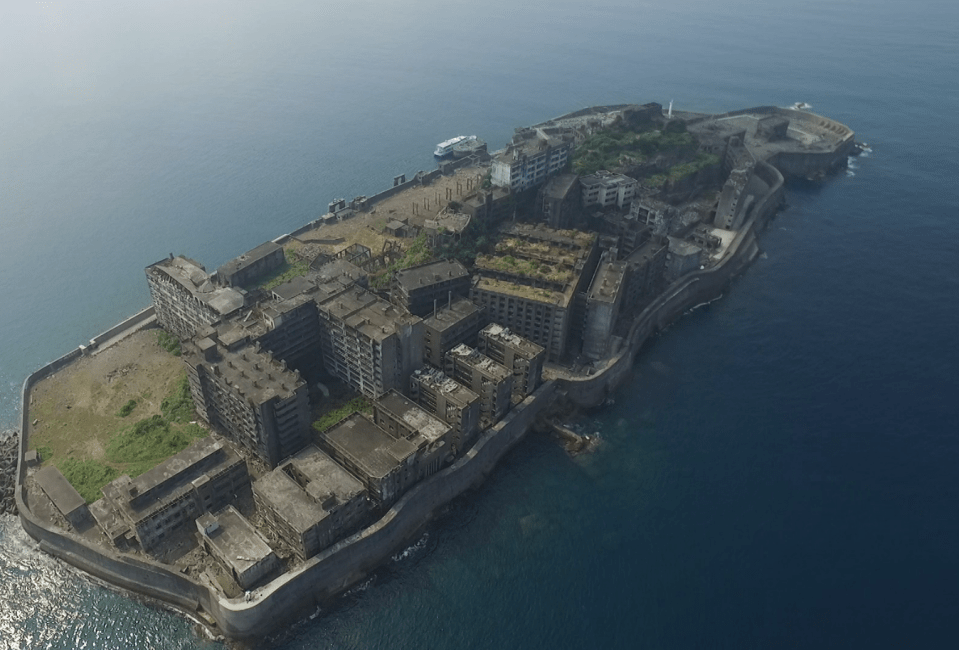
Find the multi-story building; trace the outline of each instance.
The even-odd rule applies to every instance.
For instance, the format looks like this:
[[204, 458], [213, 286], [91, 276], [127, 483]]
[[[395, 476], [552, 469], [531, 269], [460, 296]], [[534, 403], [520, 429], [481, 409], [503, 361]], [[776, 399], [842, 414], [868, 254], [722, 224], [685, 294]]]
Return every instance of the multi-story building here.
[[703, 249], [691, 242], [671, 236], [668, 239], [668, 251], [666, 257], [665, 277], [667, 281], [671, 282], [688, 273], [700, 269], [703, 259]]
[[529, 340], [510, 331], [497, 323], [490, 323], [479, 333], [477, 350], [510, 370], [513, 375], [513, 396], [516, 401], [520, 401], [533, 392], [539, 386], [545, 354], [545, 348]]
[[491, 168], [491, 181], [493, 185], [506, 188], [515, 193], [540, 185], [550, 176], [557, 174], [566, 167], [573, 148], [572, 136], [560, 137], [548, 134], [541, 128], [518, 129], [511, 142], [504, 150], [494, 153]]
[[266, 274], [282, 267], [286, 261], [283, 248], [274, 242], [266, 242], [253, 249], [231, 260], [218, 268], [213, 278], [216, 283], [222, 286], [239, 287], [246, 286]]
[[586, 315], [582, 348], [582, 353], [586, 358], [594, 361], [605, 357], [610, 350], [613, 334], [625, 293], [628, 265], [625, 261], [613, 261], [605, 252], [587, 293]]
[[235, 442], [251, 450], [272, 467], [307, 444], [310, 436], [308, 390], [300, 375], [255, 346], [248, 346], [236, 352], [225, 350], [210, 338], [203, 338], [184, 345], [183, 359], [187, 367], [191, 391], [198, 414], [203, 420]]
[[388, 507], [414, 484], [440, 467], [450, 455], [444, 437], [431, 441], [432, 435], [414, 436], [410, 438], [394, 437], [375, 424], [369, 417], [361, 413], [354, 413], [318, 436], [318, 444], [340, 464], [361, 480], [366, 487], [370, 498], [377, 506]]
[[470, 293], [471, 301], [486, 307], [489, 321], [498, 323], [545, 348], [548, 361], [560, 361], [566, 352], [575, 295], [585, 291], [594, 272], [599, 255], [595, 234], [568, 230], [556, 230], [524, 224], [513, 224], [503, 230], [504, 237], [497, 245], [495, 254], [477, 256], [475, 264], [477, 276]]
[[325, 369], [368, 397], [375, 399], [393, 388], [401, 389], [405, 387], [413, 370], [423, 362], [423, 329], [422, 320], [360, 288], [354, 287], [318, 304], [321, 347]]
[[574, 174], [562, 174], [555, 176], [545, 183], [539, 197], [539, 204], [544, 219], [549, 227], [556, 229], [562, 229], [571, 227], [578, 216], [579, 210], [580, 185], [578, 177]]
[[166, 330], [182, 339], [191, 338], [200, 329], [237, 313], [245, 304], [245, 295], [237, 289], [215, 286], [201, 264], [183, 256], [166, 258], [147, 267], [146, 274], [151, 297], [159, 324]]
[[586, 208], [594, 206], [604, 208], [615, 205], [619, 208], [628, 207], [635, 195], [638, 181], [629, 177], [603, 170], [584, 176], [579, 179], [582, 189], [582, 206]]
[[480, 396], [465, 386], [446, 376], [439, 368], [425, 366], [413, 372], [410, 382], [410, 396], [425, 410], [446, 422], [452, 429], [450, 436], [455, 455], [470, 446], [478, 433], [480, 416]]
[[447, 353], [445, 363], [445, 374], [478, 394], [480, 398], [480, 419], [488, 426], [500, 420], [511, 407], [511, 397], [513, 390], [513, 375], [507, 368], [472, 348], [462, 344], [457, 346]]
[[629, 254], [625, 260], [628, 266], [626, 293], [623, 303], [624, 308], [634, 312], [646, 305], [652, 297], [659, 293], [663, 285], [668, 243], [665, 237], [655, 236], [645, 240], [642, 244]]
[[364, 520], [369, 511], [366, 488], [360, 481], [313, 445], [309, 445], [276, 468], [253, 483], [254, 499], [258, 510], [280, 538], [287, 542], [301, 559], [309, 558], [355, 530]]
[[196, 520], [197, 531], [204, 548], [227, 569], [240, 588], [246, 590], [250, 589], [279, 571], [280, 562], [276, 554], [250, 522], [234, 506], [230, 505], [215, 513], [203, 513]]
[[437, 472], [453, 455], [450, 448], [451, 428], [446, 422], [435, 417], [395, 390], [391, 390], [373, 403], [373, 417], [374, 423], [393, 437], [408, 440], [418, 448], [417, 461], [419, 475], [416, 480], [420, 480]]
[[432, 312], [438, 304], [446, 304], [454, 297], [464, 296], [468, 294], [470, 285], [470, 275], [462, 264], [454, 260], [441, 260], [397, 271], [392, 280], [391, 297], [394, 303], [403, 307], [412, 314], [423, 317]]
[[459, 298], [449, 302], [445, 302], [423, 320], [424, 344], [424, 362], [442, 368], [446, 352], [461, 343], [475, 345], [477, 333], [486, 323], [486, 309], [475, 304], [467, 298]]
[[194, 521], [200, 514], [217, 510], [229, 504], [236, 493], [250, 483], [246, 464], [229, 446], [209, 436], [192, 444], [182, 451], [134, 479], [127, 475], [121, 476], [102, 488], [104, 499], [95, 503], [91, 511], [107, 537], [115, 542], [137, 543], [145, 551], [151, 551], [168, 535]]

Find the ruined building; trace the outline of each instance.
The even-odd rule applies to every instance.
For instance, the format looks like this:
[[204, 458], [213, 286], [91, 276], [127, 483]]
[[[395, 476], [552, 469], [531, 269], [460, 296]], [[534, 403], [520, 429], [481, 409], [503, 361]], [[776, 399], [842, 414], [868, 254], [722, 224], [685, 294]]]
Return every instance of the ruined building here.
[[300, 375], [255, 346], [246, 347], [237, 352], [227, 351], [208, 337], [184, 345], [183, 359], [187, 367], [191, 391], [198, 414], [216, 430], [253, 452], [272, 467], [307, 444], [310, 435], [309, 408], [307, 387]]
[[559, 361], [565, 354], [573, 320], [574, 297], [588, 287], [599, 258], [596, 234], [570, 230], [558, 230], [524, 224], [512, 224], [503, 230], [504, 238], [498, 243], [494, 255], [481, 255], [476, 258], [476, 274], [469, 297], [476, 303], [486, 307], [489, 320], [499, 324], [545, 348], [548, 361]]
[[252, 484], [256, 506], [272, 530], [288, 544], [301, 559], [309, 558], [357, 528], [369, 512], [366, 489], [361, 482], [313, 445], [309, 445]]
[[483, 423], [490, 425], [501, 419], [511, 407], [511, 397], [513, 390], [513, 373], [502, 365], [473, 349], [461, 344], [447, 353], [445, 363], [445, 374], [478, 394], [480, 398], [480, 416]]
[[543, 363], [545, 359], [545, 348], [523, 337], [496, 323], [491, 323], [479, 333], [477, 350], [510, 370], [513, 376], [513, 395], [515, 401], [520, 401], [535, 391], [541, 380]]

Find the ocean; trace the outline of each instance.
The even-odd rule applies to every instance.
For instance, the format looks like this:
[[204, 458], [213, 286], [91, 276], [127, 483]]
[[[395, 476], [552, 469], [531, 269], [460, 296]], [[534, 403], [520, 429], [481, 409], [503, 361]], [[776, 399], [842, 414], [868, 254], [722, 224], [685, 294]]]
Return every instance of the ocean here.
[[[959, 345], [955, 344], [959, 314], [959, 191], [957, 4], [945, 1], [661, 2], [448, 3], [241, 1], [138, 3], [10, 2], [0, 13], [0, 430], [16, 425], [24, 376], [149, 304], [143, 268], [173, 251], [212, 267], [319, 216], [333, 198], [377, 193], [397, 174], [432, 169], [434, 143], [458, 134], [477, 134], [494, 149], [505, 145], [514, 129], [590, 105], [655, 101], [683, 110], [713, 112], [802, 101], [853, 129], [868, 151], [823, 183], [790, 183], [785, 207], [760, 237], [763, 254], [721, 299], [695, 309], [647, 344], [612, 404], [587, 414], [576, 426], [603, 439], [598, 451], [571, 459], [551, 439], [531, 434], [505, 458], [481, 489], [458, 499], [408, 547], [332, 607], [299, 624], [274, 643], [281, 648], [626, 648], [937, 647], [954, 644], [959, 628], [959, 480]], [[38, 550], [13, 517], [0, 518], [0, 648], [217, 648], [184, 619], [96, 585]]]

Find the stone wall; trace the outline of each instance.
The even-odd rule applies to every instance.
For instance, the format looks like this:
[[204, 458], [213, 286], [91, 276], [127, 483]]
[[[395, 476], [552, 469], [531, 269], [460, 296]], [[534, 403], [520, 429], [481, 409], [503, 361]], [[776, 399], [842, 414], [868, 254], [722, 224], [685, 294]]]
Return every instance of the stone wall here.
[[70, 363], [81, 355], [81, 349], [76, 349], [36, 371], [25, 380], [22, 391], [21, 432], [18, 441], [14, 496], [23, 529], [39, 542], [42, 550], [112, 585], [159, 600], [189, 616], [205, 612], [214, 619], [220, 632], [234, 638], [253, 638], [262, 636], [299, 617], [305, 611], [348, 588], [373, 570], [426, 523], [437, 509], [465, 491], [481, 483], [504, 454], [523, 437], [538, 414], [551, 403], [556, 387], [552, 382], [545, 383], [531, 396], [508, 413], [502, 421], [482, 434], [475, 445], [452, 465], [413, 487], [376, 523], [312, 558], [294, 572], [285, 574], [259, 590], [253, 600], [220, 598], [219, 593], [159, 563], [93, 545], [73, 533], [57, 528], [35, 516], [28, 508], [25, 481], [27, 471], [24, 459], [29, 443], [29, 394], [36, 382]]
[[649, 337], [666, 326], [691, 307], [716, 298], [723, 292], [733, 278], [744, 270], [759, 253], [756, 235], [782, 203], [784, 194], [784, 179], [777, 169], [764, 162], [758, 162], [754, 171], [769, 187], [769, 191], [757, 201], [747, 222], [737, 234], [730, 246], [729, 254], [719, 265], [681, 277], [673, 283], [636, 318], [630, 330], [626, 343], [618, 354], [611, 359], [604, 368], [587, 377], [565, 377], [557, 381], [572, 402], [583, 407], [597, 407], [626, 378], [641, 347]]

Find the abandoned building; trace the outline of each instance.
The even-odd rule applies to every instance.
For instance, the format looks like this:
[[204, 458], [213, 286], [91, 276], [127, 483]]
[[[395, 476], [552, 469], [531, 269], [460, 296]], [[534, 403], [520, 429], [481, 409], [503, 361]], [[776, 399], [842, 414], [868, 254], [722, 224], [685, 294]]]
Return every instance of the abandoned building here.
[[424, 317], [434, 311], [436, 303], [445, 304], [453, 298], [468, 295], [470, 284], [470, 276], [466, 268], [460, 263], [454, 260], [439, 260], [397, 271], [392, 279], [391, 298], [394, 303], [401, 306], [414, 315]]
[[452, 429], [450, 434], [454, 454], [461, 452], [472, 444], [479, 430], [480, 416], [480, 398], [478, 394], [447, 376], [438, 367], [424, 366], [412, 374], [410, 381], [410, 396], [425, 410], [446, 422]]
[[233, 578], [241, 589], [248, 590], [276, 575], [281, 569], [280, 561], [276, 554], [251, 523], [231, 504], [215, 513], [206, 512], [200, 515], [195, 521], [199, 538], [208, 553], [219, 561]]
[[486, 325], [486, 309], [475, 304], [467, 298], [459, 298], [450, 302], [445, 302], [423, 321], [424, 343], [424, 362], [442, 368], [446, 352], [461, 343], [474, 346], [480, 329]]
[[227, 351], [208, 337], [184, 344], [183, 360], [187, 368], [192, 396], [199, 416], [222, 434], [253, 452], [272, 467], [307, 444], [310, 434], [308, 390], [300, 375], [255, 346], [247, 346], [236, 352]]
[[166, 330], [182, 339], [190, 338], [201, 328], [234, 314], [245, 305], [245, 294], [235, 288], [215, 286], [201, 264], [183, 256], [166, 258], [147, 267], [146, 274], [152, 301], [159, 324]]
[[286, 261], [282, 247], [274, 242], [266, 242], [231, 260], [219, 267], [213, 277], [214, 282], [220, 286], [237, 287], [242, 287], [246, 286], [267, 273], [283, 267]]
[[570, 230], [555, 230], [540, 226], [536, 227], [525, 224], [512, 224], [503, 230], [504, 237], [497, 245], [495, 255], [481, 255], [476, 258], [477, 275], [470, 293], [470, 299], [487, 309], [489, 321], [499, 324], [545, 348], [548, 361], [560, 361], [566, 352], [575, 295], [587, 289], [599, 257], [596, 234]]
[[351, 532], [361, 524], [368, 513], [367, 490], [360, 481], [314, 445], [309, 445], [270, 472], [253, 482], [254, 499], [258, 510], [278, 536], [288, 544], [301, 559], [309, 558]]
[[496, 323], [491, 323], [479, 332], [477, 350], [502, 365], [512, 372], [514, 401], [520, 401], [535, 391], [541, 380], [543, 363], [545, 359], [545, 348], [523, 337]]
[[104, 498], [91, 505], [91, 512], [106, 537], [116, 545], [138, 544], [145, 551], [151, 551], [168, 535], [193, 522], [202, 513], [218, 510], [232, 502], [237, 492], [249, 485], [250, 480], [246, 464], [230, 447], [210, 436], [195, 442], [182, 451], [132, 480], [128, 475], [121, 476], [102, 488]]
[[513, 193], [520, 192], [539, 185], [546, 181], [547, 177], [557, 174], [566, 167], [573, 148], [573, 139], [569, 136], [548, 134], [542, 128], [518, 128], [509, 145], [503, 150], [493, 154], [491, 170], [491, 181], [493, 185], [509, 189]]
[[513, 376], [510, 370], [472, 348], [462, 344], [448, 351], [445, 361], [445, 374], [478, 394], [480, 398], [480, 419], [487, 426], [499, 421], [511, 407], [511, 397], [513, 390]]

